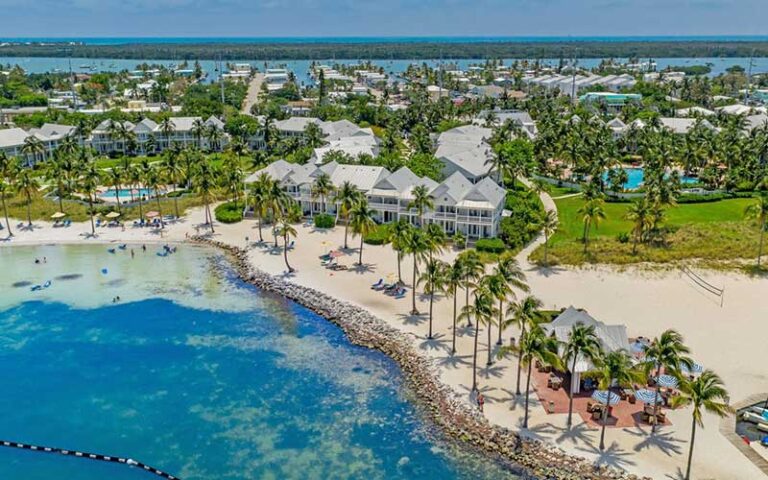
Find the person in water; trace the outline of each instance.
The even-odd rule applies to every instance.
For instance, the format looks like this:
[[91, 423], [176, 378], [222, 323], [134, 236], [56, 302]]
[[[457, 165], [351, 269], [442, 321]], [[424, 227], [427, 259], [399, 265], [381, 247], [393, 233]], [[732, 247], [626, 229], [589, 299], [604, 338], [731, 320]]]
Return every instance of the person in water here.
[[146, 252], [146, 245], [143, 244], [142, 247], [143, 252]]
[[135, 256], [135, 252], [133, 248], [131, 250], [130, 249], [131, 255], [132, 260]]

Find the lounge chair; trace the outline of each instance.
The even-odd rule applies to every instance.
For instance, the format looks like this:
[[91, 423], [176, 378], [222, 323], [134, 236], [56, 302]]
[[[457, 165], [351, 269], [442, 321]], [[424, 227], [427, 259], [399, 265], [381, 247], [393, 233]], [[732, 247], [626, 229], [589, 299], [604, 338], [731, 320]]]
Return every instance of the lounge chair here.
[[287, 249], [292, 250], [294, 248], [295, 244], [295, 239], [294, 241], [290, 241], [292, 242], [288, 245]]
[[377, 282], [371, 285], [371, 289], [375, 289], [378, 287], [383, 284], [383, 279], [380, 278]]

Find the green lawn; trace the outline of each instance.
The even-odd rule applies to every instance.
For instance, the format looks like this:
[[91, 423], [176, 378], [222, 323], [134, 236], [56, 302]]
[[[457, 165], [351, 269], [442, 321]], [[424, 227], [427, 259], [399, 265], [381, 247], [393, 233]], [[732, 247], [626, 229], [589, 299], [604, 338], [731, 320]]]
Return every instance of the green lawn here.
[[[744, 220], [744, 208], [755, 200], [749, 199], [733, 199], [710, 203], [684, 204], [668, 208], [664, 225], [668, 231], [665, 244], [654, 246], [640, 245], [637, 254], [632, 255], [632, 242], [621, 242], [618, 237], [631, 231], [632, 225], [625, 217], [629, 203], [605, 203], [604, 208], [607, 217], [590, 234], [589, 252], [585, 254], [582, 240], [583, 228], [582, 217], [577, 212], [585, 202], [581, 197], [574, 197], [556, 201], [560, 220], [558, 231], [550, 240], [549, 249], [550, 262], [565, 264], [602, 263], [625, 264], [643, 262], [666, 262], [690, 259], [720, 260], [753, 259], [757, 253], [759, 232], [756, 226]], [[539, 262], [543, 257], [543, 246], [531, 256]]]
[[579, 192], [579, 190], [567, 187], [562, 187], [551, 185], [548, 192], [553, 198], [555, 198], [566, 195], [574, 194]]

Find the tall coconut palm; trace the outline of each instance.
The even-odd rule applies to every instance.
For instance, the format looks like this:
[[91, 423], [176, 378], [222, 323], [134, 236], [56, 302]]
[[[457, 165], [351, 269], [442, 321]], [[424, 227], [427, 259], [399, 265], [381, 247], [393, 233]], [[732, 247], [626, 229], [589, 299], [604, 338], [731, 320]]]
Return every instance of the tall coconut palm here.
[[166, 117], [159, 123], [159, 128], [164, 138], [165, 142], [164, 148], [169, 149], [172, 143], [172, 138], [174, 134], [176, 127], [173, 121], [170, 117]]
[[201, 195], [204, 204], [205, 216], [205, 224], [210, 226], [211, 232], [215, 234], [213, 219], [211, 212], [210, 205], [213, 199], [213, 193], [216, 187], [216, 173], [214, 168], [207, 162], [202, 162], [193, 173], [193, 183], [197, 192]]
[[57, 152], [53, 158], [49, 161], [45, 167], [45, 178], [56, 185], [57, 203], [58, 201], [59, 211], [64, 212], [63, 201], [65, 186], [67, 178], [64, 169], [64, 155]]
[[432, 223], [427, 226], [426, 231], [426, 237], [428, 245], [428, 250], [429, 258], [432, 259], [435, 254], [441, 254], [448, 241], [448, 237], [442, 227], [438, 224]]
[[412, 307], [410, 315], [419, 315], [415, 300], [417, 287], [419, 282], [418, 273], [418, 267], [419, 261], [424, 260], [429, 248], [425, 231], [413, 228], [409, 232], [407, 240], [404, 246], [405, 252], [411, 255], [413, 260], [412, 279]]
[[163, 218], [162, 204], [160, 200], [161, 192], [163, 185], [161, 172], [158, 167], [151, 167], [146, 173], [145, 182], [146, 186], [153, 192], [155, 198], [162, 229], [165, 225]]
[[409, 232], [414, 228], [406, 219], [401, 219], [390, 225], [387, 231], [387, 240], [395, 251], [397, 259], [398, 283], [403, 284], [402, 275], [401, 262], [407, 248], [406, 249], [407, 242], [411, 233]]
[[[279, 218], [286, 214], [289, 210], [291, 205], [296, 205], [292, 199], [282, 187], [278, 181], [270, 181], [267, 185], [270, 189], [266, 192], [267, 204], [269, 209], [273, 224], [277, 222]], [[273, 227], [274, 241], [274, 247], [278, 246], [276, 233], [276, 229]]]
[[[328, 174], [323, 172], [315, 180], [312, 186], [312, 193], [320, 197], [322, 213], [327, 213], [326, 202], [327, 197], [333, 193], [335, 189], [330, 177]], [[315, 209], [311, 209], [312, 212]]]
[[362, 266], [362, 259], [364, 240], [365, 236], [375, 231], [377, 225], [374, 220], [374, 216], [375, 212], [368, 206], [367, 200], [363, 197], [350, 209], [350, 226], [352, 227], [353, 235], [360, 235], [360, 244], [358, 265]]
[[703, 428], [703, 410], [723, 418], [734, 411], [728, 404], [728, 394], [721, 379], [712, 370], [705, 370], [702, 374], [693, 380], [682, 378], [679, 387], [680, 394], [672, 397], [671, 404], [673, 408], [692, 406], [692, 427], [688, 458], [685, 476], [685, 480], [689, 480], [692, 462], [697, 425]]
[[115, 166], [108, 172], [107, 177], [107, 181], [110, 186], [114, 189], [115, 195], [115, 199], [118, 211], [121, 212], [120, 191], [121, 186], [124, 178], [123, 171], [119, 166]]
[[526, 380], [523, 428], [528, 428], [529, 410], [530, 382], [532, 371], [532, 366], [535, 361], [539, 361], [541, 364], [551, 366], [558, 370], [562, 369], [561, 361], [558, 355], [558, 341], [553, 337], [548, 335], [539, 325], [535, 325], [521, 337], [519, 346], [508, 346], [501, 349], [500, 354], [502, 355], [509, 351], [516, 351], [518, 354], [519, 361], [527, 366], [527, 378]]
[[[29, 164], [35, 164], [39, 158], [45, 157], [46, 149], [42, 142], [38, 138], [33, 135], [28, 135], [25, 139], [21, 148], [21, 152], [26, 156]], [[31, 156], [31, 161], [28, 160]]]
[[[500, 333], [503, 328], [501, 323], [503, 312], [503, 302], [511, 292], [511, 290], [503, 275], [498, 272], [494, 272], [493, 274], [485, 276], [482, 280], [483, 285], [498, 302], [498, 306], [497, 310], [499, 314], [498, 322]], [[488, 336], [488, 349], [487, 366], [489, 366], [493, 363], [492, 358], [491, 337], [492, 333], [490, 327], [487, 332]]]
[[[178, 185], [181, 181], [183, 177], [183, 168], [179, 158], [179, 154], [171, 148], [165, 152], [164, 159], [162, 166], [165, 176], [173, 187], [174, 193]], [[177, 219], [179, 218], [178, 197], [180, 195], [173, 194], [174, 204], [174, 214]]]
[[193, 121], [192, 127], [190, 131], [193, 136], [196, 140], [198, 149], [203, 150], [203, 145], [202, 140], [206, 133], [207, 128], [205, 122], [200, 118], [198, 118]]
[[[539, 315], [539, 310], [542, 305], [541, 301], [533, 296], [527, 296], [518, 302], [511, 304], [507, 312], [508, 324], [515, 324], [520, 330], [520, 340], [524, 337], [527, 330], [534, 326]], [[516, 386], [516, 394], [521, 395], [520, 385], [522, 366], [522, 359], [518, 351], [518, 362]]]
[[429, 320], [428, 339], [433, 339], [433, 310], [434, 294], [442, 290], [445, 282], [446, 268], [446, 264], [439, 260], [431, 259], [426, 262], [424, 271], [420, 277], [420, 281], [424, 286], [424, 292], [429, 295]]
[[[580, 322], [573, 326], [569, 334], [568, 340], [563, 346], [563, 351], [562, 356], [564, 364], [570, 364], [570, 371], [572, 378], [575, 374], [576, 364], [579, 359], [586, 360], [593, 362], [602, 356], [602, 347], [593, 325], [585, 325]], [[573, 401], [573, 390], [571, 386], [568, 386], [569, 402], [569, 406], [567, 424], [567, 428], [571, 429], [572, 423]]]
[[556, 230], [557, 230], [558, 222], [557, 214], [555, 210], [548, 210], [541, 221], [540, 226], [544, 235], [544, 264], [547, 268], [549, 266], [548, 257], [548, 244], [549, 240]]
[[588, 251], [589, 234], [593, 225], [597, 228], [601, 220], [606, 219], [605, 211], [603, 207], [604, 200], [596, 198], [586, 202], [577, 212], [582, 215], [582, 220], [584, 227], [582, 240], [584, 244], [584, 254]]
[[94, 162], [87, 164], [83, 173], [80, 179], [80, 185], [79, 187], [82, 192], [86, 194], [89, 205], [89, 209], [90, 221], [92, 229], [92, 235], [95, 235], [94, 213], [95, 215], [94, 206], [94, 199], [100, 180], [100, 173]]
[[361, 194], [350, 181], [345, 181], [338, 189], [335, 194], [334, 201], [338, 206], [337, 217], [340, 213], [345, 222], [344, 245], [344, 249], [348, 249], [348, 239], [349, 213], [352, 207], [357, 203], [360, 198]]
[[499, 316], [498, 323], [499, 327], [497, 345], [502, 345], [502, 332], [505, 325], [502, 318], [504, 307], [504, 302], [509, 297], [516, 298], [515, 289], [525, 292], [529, 292], [529, 288], [525, 280], [525, 275], [515, 258], [510, 255], [502, 255], [494, 269], [493, 275], [498, 276], [501, 283], [501, 287], [497, 288], [496, 295], [499, 302]]
[[16, 190], [24, 195], [26, 199], [27, 214], [28, 226], [32, 228], [31, 212], [32, 196], [36, 194], [40, 188], [40, 184], [37, 178], [33, 175], [33, 171], [28, 168], [22, 168], [16, 177], [15, 182]]
[[266, 215], [269, 201], [269, 193], [272, 189], [271, 184], [273, 181], [267, 173], [263, 172], [252, 185], [250, 191], [250, 197], [253, 204], [254, 212], [258, 220], [259, 242], [263, 243], [263, 238], [262, 229], [264, 216]]
[[478, 341], [480, 326], [488, 323], [495, 317], [496, 311], [494, 305], [494, 298], [488, 290], [481, 286], [474, 291], [474, 299], [473, 303], [463, 307], [459, 319], [474, 317], [476, 324], [474, 335], [473, 363], [472, 392], [478, 391], [477, 384], [477, 363]]
[[632, 231], [633, 241], [633, 248], [632, 253], [636, 255], [637, 249], [638, 242], [644, 241], [647, 230], [650, 228], [652, 220], [651, 219], [651, 210], [648, 202], [646, 198], [643, 198], [632, 203], [628, 208], [625, 217], [626, 219], [631, 221], [633, 225]]
[[10, 195], [13, 190], [13, 186], [11, 182], [5, 178], [0, 175], [0, 202], [2, 205], [8, 234], [8, 238], [12, 237], [13, 235], [10, 224], [8, 211], [6, 201], [6, 196]]
[[746, 217], [755, 221], [758, 225], [760, 232], [759, 246], [757, 260], [757, 268], [759, 269], [761, 265], [761, 260], [763, 249], [765, 232], [768, 228], [768, 193], [763, 192], [760, 196], [757, 197], [754, 203], [746, 207], [745, 212]]
[[424, 214], [429, 210], [434, 209], [434, 199], [431, 197], [429, 188], [425, 185], [418, 185], [412, 189], [411, 193], [413, 198], [408, 205], [408, 209], [416, 209], [419, 220], [419, 226], [424, 227]]
[[[599, 388], [609, 392], [612, 387], [616, 385], [620, 388], [626, 388], [630, 387], [635, 383], [642, 383], [645, 379], [643, 372], [635, 367], [631, 358], [626, 351], [621, 350], [617, 350], [604, 354], [601, 358], [597, 359], [596, 370], [587, 373], [598, 381]], [[608, 403], [603, 410], [602, 425], [599, 449], [605, 451], [605, 428], [607, 423]], [[608, 394], [605, 402], [609, 402], [610, 394]]]
[[444, 285], [447, 295], [451, 296], [453, 301], [453, 312], [452, 319], [453, 323], [452, 334], [452, 346], [451, 353], [456, 354], [457, 318], [457, 303], [458, 289], [464, 285], [464, 268], [461, 260], [458, 256], [451, 264], [446, 266], [444, 277]]
[[286, 216], [283, 216], [280, 221], [278, 228], [278, 234], [282, 236], [284, 241], [283, 249], [284, 259], [288, 273], [292, 273], [295, 271], [289, 263], [288, 258], [289, 238], [296, 238], [297, 232]]
[[[658, 378], [661, 373], [662, 368], [667, 372], [677, 376], [682, 366], [690, 371], [694, 363], [688, 355], [691, 350], [684, 344], [682, 335], [674, 330], [670, 329], [665, 331], [657, 338], [655, 338], [645, 352], [646, 362], [643, 363], [647, 373], [655, 369], [655, 377]], [[660, 392], [660, 388], [657, 384], [655, 390], [654, 415], [658, 414], [658, 407]], [[652, 426], [652, 431], [657, 430], [655, 421]]]
[[[477, 284], [479, 280], [485, 274], [485, 267], [477, 251], [473, 249], [463, 252], [459, 255], [464, 273], [465, 307], [469, 305], [469, 289]], [[467, 326], [471, 328], [472, 324], [471, 316], [467, 316]]]

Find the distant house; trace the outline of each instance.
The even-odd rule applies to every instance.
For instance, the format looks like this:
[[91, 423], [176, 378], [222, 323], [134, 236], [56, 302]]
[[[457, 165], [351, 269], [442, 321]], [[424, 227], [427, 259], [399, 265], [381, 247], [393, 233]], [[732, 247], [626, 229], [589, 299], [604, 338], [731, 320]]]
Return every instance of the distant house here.
[[[20, 159], [27, 165], [33, 165], [39, 161], [47, 159], [60, 145], [63, 140], [69, 137], [74, 137], [76, 133], [76, 128], [72, 126], [46, 123], [39, 128], [34, 128], [27, 131], [20, 128], [0, 129], [0, 152], [5, 153], [9, 157], [15, 157]], [[45, 153], [32, 155], [24, 153], [22, 150], [28, 137], [34, 137], [38, 139], [44, 150]]]
[[708, 120], [698, 120], [695, 118], [671, 118], [663, 117], [659, 119], [662, 126], [676, 134], [686, 134], [696, 126], [700, 124], [703, 127], [713, 131], [717, 130]]
[[598, 104], [604, 106], [610, 112], [617, 112], [628, 103], [639, 102], [642, 100], [642, 95], [638, 94], [631, 94], [607, 92], [589, 92], [579, 97], [579, 102], [583, 104]]
[[[626, 325], [608, 325], [595, 319], [585, 311], [577, 309], [571, 306], [566, 309], [550, 323], [540, 324], [545, 332], [563, 343], [568, 341], [573, 327], [579, 324], [594, 327], [596, 335], [604, 352], [610, 352], [623, 350], [629, 352], [630, 348]], [[587, 359], [579, 356], [574, 370], [571, 374], [571, 392], [579, 393], [581, 386], [581, 374], [595, 369], [594, 365]], [[566, 366], [569, 370], [573, 366], [569, 361]]]
[[505, 110], [497, 109], [495, 110], [482, 110], [473, 120], [473, 124], [480, 126], [487, 126], [490, 121], [493, 126], [499, 126], [509, 121], [515, 124], [527, 135], [529, 139], [534, 139], [537, 134], [536, 124], [528, 112], [513, 110]]
[[[229, 142], [229, 137], [224, 131], [224, 125], [222, 121], [212, 116], [203, 122], [204, 128], [219, 130], [221, 140], [218, 145], [211, 144], [208, 134], [202, 132], [199, 136], [195, 126], [198, 121], [202, 121], [202, 117], [169, 117], [172, 129], [169, 133], [164, 132], [162, 125], [146, 118], [135, 124], [124, 121], [123, 126], [126, 131], [132, 132], [135, 137], [136, 143], [135, 148], [138, 153], [153, 153], [148, 151], [147, 143], [153, 138], [155, 145], [155, 152], [161, 152], [174, 144], [184, 147], [196, 147], [212, 150], [222, 150]], [[112, 120], [104, 120], [91, 133], [90, 143], [99, 154], [108, 154], [114, 152], [124, 152], [128, 149], [124, 139], [116, 138], [111, 128]]]

